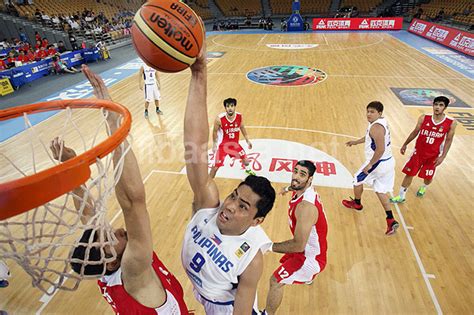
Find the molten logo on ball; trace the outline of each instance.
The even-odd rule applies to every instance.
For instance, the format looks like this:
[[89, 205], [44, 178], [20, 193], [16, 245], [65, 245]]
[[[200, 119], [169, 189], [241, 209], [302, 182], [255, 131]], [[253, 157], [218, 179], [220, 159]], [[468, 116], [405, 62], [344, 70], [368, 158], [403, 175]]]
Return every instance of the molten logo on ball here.
[[181, 46], [188, 51], [192, 49], [193, 45], [189, 39], [189, 34], [184, 34], [173, 25], [166, 19], [161, 17], [155, 13], [153, 13], [149, 19], [152, 23], [156, 23], [157, 27], [164, 29], [165, 34], [176, 41], [180, 42]]

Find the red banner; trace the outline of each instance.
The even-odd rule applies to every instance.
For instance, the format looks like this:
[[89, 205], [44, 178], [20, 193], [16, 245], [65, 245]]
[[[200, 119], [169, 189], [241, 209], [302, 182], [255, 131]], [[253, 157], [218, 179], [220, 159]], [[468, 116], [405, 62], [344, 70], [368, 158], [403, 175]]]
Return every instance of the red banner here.
[[313, 30], [401, 30], [403, 23], [403, 18], [399, 17], [394, 17], [390, 18], [313, 18]]
[[411, 23], [408, 31], [426, 38], [430, 40], [459, 51], [471, 56], [474, 56], [474, 34], [460, 30], [443, 26], [422, 20], [414, 19]]

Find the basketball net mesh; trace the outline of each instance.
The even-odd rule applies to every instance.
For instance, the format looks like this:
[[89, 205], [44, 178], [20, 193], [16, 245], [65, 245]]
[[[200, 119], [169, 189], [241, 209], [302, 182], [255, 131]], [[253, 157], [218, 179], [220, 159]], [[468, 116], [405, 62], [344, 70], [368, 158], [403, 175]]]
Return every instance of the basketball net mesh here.
[[[106, 272], [105, 263], [114, 261], [117, 255], [113, 246], [117, 241], [107, 215], [107, 199], [113, 192], [122, 172], [124, 157], [131, 147], [122, 143], [118, 147], [121, 153], [118, 163], [114, 166], [112, 159], [114, 151], [91, 165], [91, 177], [81, 187], [43, 205], [24, 213], [0, 222], [0, 259], [10, 259], [16, 262], [31, 276], [33, 285], [49, 295], [53, 294], [57, 289], [76, 290], [84, 277], [84, 266], [104, 264], [102, 275]], [[40, 135], [47, 130], [49, 135], [55, 131], [48, 128], [48, 121], [33, 127], [29, 115], [23, 114], [26, 131], [15, 137], [13, 141], [5, 144], [9, 149], [14, 144], [15, 150], [9, 151], [0, 146], [0, 176], [11, 180], [19, 177], [31, 175], [61, 162], [54, 159], [49, 147], [50, 140]], [[110, 127], [106, 119], [109, 113], [105, 110], [75, 109], [66, 108], [50, 119], [60, 119], [64, 121], [59, 138], [66, 141], [65, 145], [74, 149], [78, 155], [92, 148], [111, 135]], [[72, 252], [79, 245], [85, 246], [87, 254], [93, 247], [100, 249], [102, 259], [98, 261], [88, 261], [86, 254], [84, 260], [72, 258]], [[95, 212], [85, 224], [80, 221], [88, 207]], [[70, 263], [83, 264], [80, 274], [73, 272]], [[82, 234], [91, 228], [94, 233], [87, 240], [80, 241]], [[106, 257], [104, 250], [106, 246], [110, 247], [111, 257]], [[95, 128], [90, 128], [90, 121], [94, 121]], [[16, 158], [9, 157], [13, 151]], [[115, 123], [120, 124], [121, 116]], [[131, 135], [127, 137], [131, 144]], [[70, 143], [75, 142], [76, 148]], [[62, 144], [60, 157], [63, 151]]]

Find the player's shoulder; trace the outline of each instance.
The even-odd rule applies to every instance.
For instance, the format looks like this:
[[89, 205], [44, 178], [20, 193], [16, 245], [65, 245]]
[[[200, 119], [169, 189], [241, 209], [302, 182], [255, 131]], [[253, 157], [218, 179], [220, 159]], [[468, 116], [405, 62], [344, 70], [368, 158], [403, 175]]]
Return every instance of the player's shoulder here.
[[226, 115], [226, 114], [227, 113], [223, 112], [217, 115], [219, 116], [216, 116], [220, 119], [224, 118]]

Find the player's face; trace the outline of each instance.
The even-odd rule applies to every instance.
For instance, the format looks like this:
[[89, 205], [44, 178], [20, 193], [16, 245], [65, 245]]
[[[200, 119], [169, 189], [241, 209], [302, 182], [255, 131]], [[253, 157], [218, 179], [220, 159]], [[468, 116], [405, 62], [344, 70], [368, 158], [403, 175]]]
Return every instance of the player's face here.
[[235, 112], [235, 107], [237, 107], [233, 104], [226, 104], [225, 107], [226, 112], [228, 116], [233, 116]]
[[305, 189], [307, 184], [310, 179], [309, 173], [307, 168], [299, 165], [296, 165], [293, 172], [292, 177], [291, 185], [291, 189], [295, 191]]
[[368, 108], [367, 111], [367, 120], [371, 123], [375, 121], [382, 116], [382, 113], [378, 112], [376, 109], [372, 108]]
[[227, 235], [240, 235], [246, 231], [251, 226], [255, 226], [262, 222], [264, 218], [255, 218], [258, 209], [257, 209], [256, 205], [260, 198], [250, 187], [244, 184], [233, 191], [224, 201], [218, 213], [217, 221], [217, 225], [222, 234]]
[[[115, 237], [116, 237], [118, 242], [114, 246], [114, 248], [117, 254], [117, 257], [122, 257], [128, 241], [127, 232], [122, 228], [121, 228], [114, 231]], [[112, 255], [112, 251], [109, 247], [105, 247], [104, 250], [106, 255]]]
[[433, 105], [433, 111], [435, 115], [439, 115], [443, 114], [443, 113], [446, 108], [444, 102], [438, 101], [440, 102], [435, 102]]

